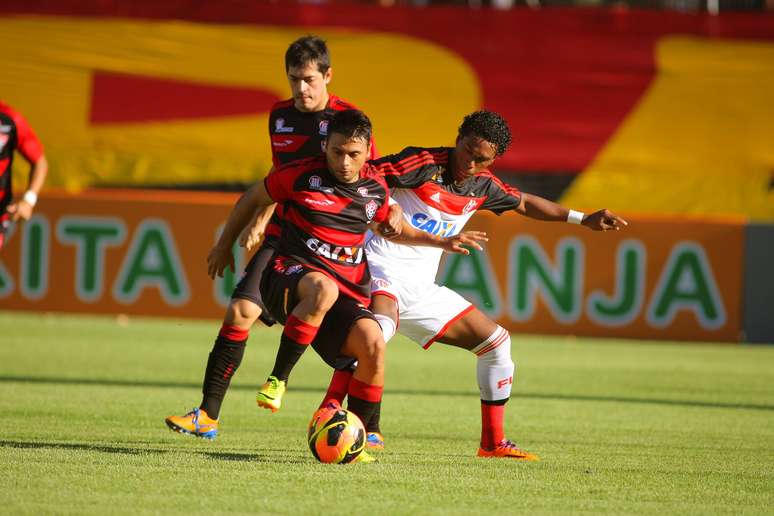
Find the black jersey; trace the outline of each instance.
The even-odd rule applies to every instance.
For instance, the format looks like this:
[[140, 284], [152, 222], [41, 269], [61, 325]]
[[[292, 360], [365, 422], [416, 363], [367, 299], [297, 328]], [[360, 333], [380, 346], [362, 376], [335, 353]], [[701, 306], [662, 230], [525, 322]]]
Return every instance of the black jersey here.
[[384, 181], [367, 162], [361, 171], [359, 180], [353, 183], [339, 183], [329, 170], [324, 155], [290, 163], [277, 169], [265, 179], [266, 189], [273, 200], [284, 205], [282, 238], [277, 241], [277, 255], [291, 258], [323, 272], [337, 283], [341, 292], [368, 307], [370, 296], [370, 277], [363, 247], [369, 222], [381, 222], [387, 218], [389, 191]]

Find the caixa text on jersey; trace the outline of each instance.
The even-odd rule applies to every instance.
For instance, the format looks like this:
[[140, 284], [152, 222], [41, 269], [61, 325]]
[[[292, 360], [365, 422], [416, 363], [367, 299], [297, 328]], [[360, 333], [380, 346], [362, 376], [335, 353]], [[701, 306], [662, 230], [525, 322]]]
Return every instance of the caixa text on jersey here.
[[355, 265], [362, 262], [364, 255], [363, 247], [339, 246], [321, 241], [315, 238], [310, 238], [305, 241], [308, 248], [318, 255], [330, 260]]

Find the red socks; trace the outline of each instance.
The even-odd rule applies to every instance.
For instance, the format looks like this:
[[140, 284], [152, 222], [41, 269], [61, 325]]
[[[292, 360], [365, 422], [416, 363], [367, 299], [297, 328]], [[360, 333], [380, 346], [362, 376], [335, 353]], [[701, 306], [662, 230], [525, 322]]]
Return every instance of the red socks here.
[[482, 425], [481, 430], [481, 448], [488, 450], [494, 449], [498, 443], [504, 439], [503, 421], [505, 404], [499, 404], [495, 405], [486, 403], [482, 401], [481, 406]]
[[320, 407], [324, 406], [329, 400], [336, 400], [339, 404], [343, 404], [344, 399], [348, 392], [351, 379], [352, 379], [353, 371], [349, 370], [335, 370], [332, 377], [327, 391]]

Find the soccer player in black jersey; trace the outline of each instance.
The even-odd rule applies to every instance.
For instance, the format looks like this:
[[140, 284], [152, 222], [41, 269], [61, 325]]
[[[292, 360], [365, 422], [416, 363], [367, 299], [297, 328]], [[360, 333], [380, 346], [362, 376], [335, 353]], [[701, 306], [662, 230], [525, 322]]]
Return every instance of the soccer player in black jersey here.
[[[403, 234], [399, 208], [388, 208], [388, 190], [381, 176], [374, 174], [366, 161], [369, 152], [371, 128], [369, 119], [360, 110], [339, 111], [331, 120], [324, 155], [283, 165], [247, 191], [240, 199], [230, 214], [218, 244], [228, 249], [256, 208], [278, 202], [285, 206], [282, 238], [278, 240], [271, 266], [264, 271], [260, 288], [267, 307], [276, 318], [285, 325], [275, 366], [269, 381], [261, 390], [266, 396], [266, 406], [277, 410], [291, 369], [310, 343], [328, 364], [335, 366], [340, 355], [356, 359], [358, 363], [348, 385], [349, 408], [368, 424], [381, 401], [383, 378], [383, 341], [381, 331], [367, 305], [370, 300], [370, 278], [363, 248], [366, 232], [369, 228], [384, 236], [414, 245], [434, 245], [451, 252], [467, 252], [464, 245], [480, 248], [477, 242], [483, 239], [479, 232], [469, 232], [444, 238], [407, 228]], [[174, 417], [167, 418], [167, 424], [174, 430], [210, 438], [217, 436], [218, 420], [203, 420], [200, 411], [196, 411], [193, 431], [178, 424]], [[222, 275], [228, 260], [210, 264], [208, 271], [211, 276]], [[389, 211], [397, 211], [398, 217], [388, 218]], [[399, 220], [397, 228], [392, 221]]]
[[[251, 223], [247, 224], [239, 238], [240, 243], [250, 251], [261, 241], [261, 246], [252, 257], [234, 291], [207, 363], [202, 389], [203, 395], [200, 406], [183, 416], [169, 416], [166, 420], [167, 425], [178, 431], [211, 438], [215, 437], [220, 410], [232, 377], [240, 366], [251, 326], [259, 318], [269, 326], [275, 321], [265, 310], [261, 297], [259, 285], [262, 274], [274, 251], [274, 243], [280, 234], [279, 217], [283, 208], [278, 206], [276, 216], [273, 205], [256, 210]], [[305, 36], [293, 42], [285, 53], [285, 67], [292, 98], [274, 104], [269, 119], [269, 131], [274, 169], [292, 161], [322, 154], [322, 145], [327, 135], [328, 119], [335, 112], [355, 108], [352, 104], [328, 92], [327, 87], [332, 77], [330, 54], [324, 41], [314, 36]], [[225, 263], [234, 269], [234, 260], [231, 248], [233, 241], [213, 247], [208, 256], [208, 267], [222, 267]], [[377, 156], [372, 137], [368, 158]]]
[[[337, 113], [332, 119], [324, 156], [292, 162], [281, 167], [248, 191], [239, 201], [230, 215], [222, 236], [225, 241], [232, 241], [254, 206], [264, 206], [274, 201], [284, 203], [283, 232], [270, 267], [262, 274], [261, 289], [267, 307], [277, 319], [285, 325], [276, 362], [268, 383], [262, 388], [266, 408], [278, 409], [291, 369], [310, 344], [329, 365], [334, 366], [342, 355], [358, 360], [348, 386], [349, 408], [368, 425], [381, 401], [383, 386], [383, 359], [384, 343], [381, 330], [372, 313], [366, 308], [370, 300], [370, 277], [363, 248], [367, 229], [371, 229], [386, 237], [412, 244], [433, 244], [450, 251], [463, 252], [462, 244], [477, 244], [465, 233], [445, 239], [407, 228], [404, 232], [388, 224], [388, 189], [383, 179], [366, 163], [371, 132], [370, 123], [362, 111], [348, 110]], [[218, 274], [223, 271], [214, 267], [209, 273]]]
[[[32, 129], [23, 116], [10, 106], [0, 101], [0, 249], [2, 249], [6, 233], [13, 223], [19, 220], [28, 220], [31, 216], [34, 207], [48, 171], [48, 164], [41, 143]], [[30, 165], [29, 185], [27, 190], [22, 197], [14, 201], [12, 195], [12, 182], [11, 173], [14, 154], [17, 150]]]

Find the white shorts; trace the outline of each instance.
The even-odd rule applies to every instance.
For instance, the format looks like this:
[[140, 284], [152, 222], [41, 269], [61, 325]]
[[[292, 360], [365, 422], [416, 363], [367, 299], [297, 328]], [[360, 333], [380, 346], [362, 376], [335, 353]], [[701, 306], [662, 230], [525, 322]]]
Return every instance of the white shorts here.
[[435, 341], [444, 335], [449, 326], [474, 308], [472, 304], [453, 290], [433, 283], [419, 283], [407, 281], [392, 281], [376, 263], [368, 262], [372, 278], [371, 282], [372, 296], [379, 294], [387, 295], [397, 301], [399, 317], [397, 331], [416, 342], [426, 349]]

